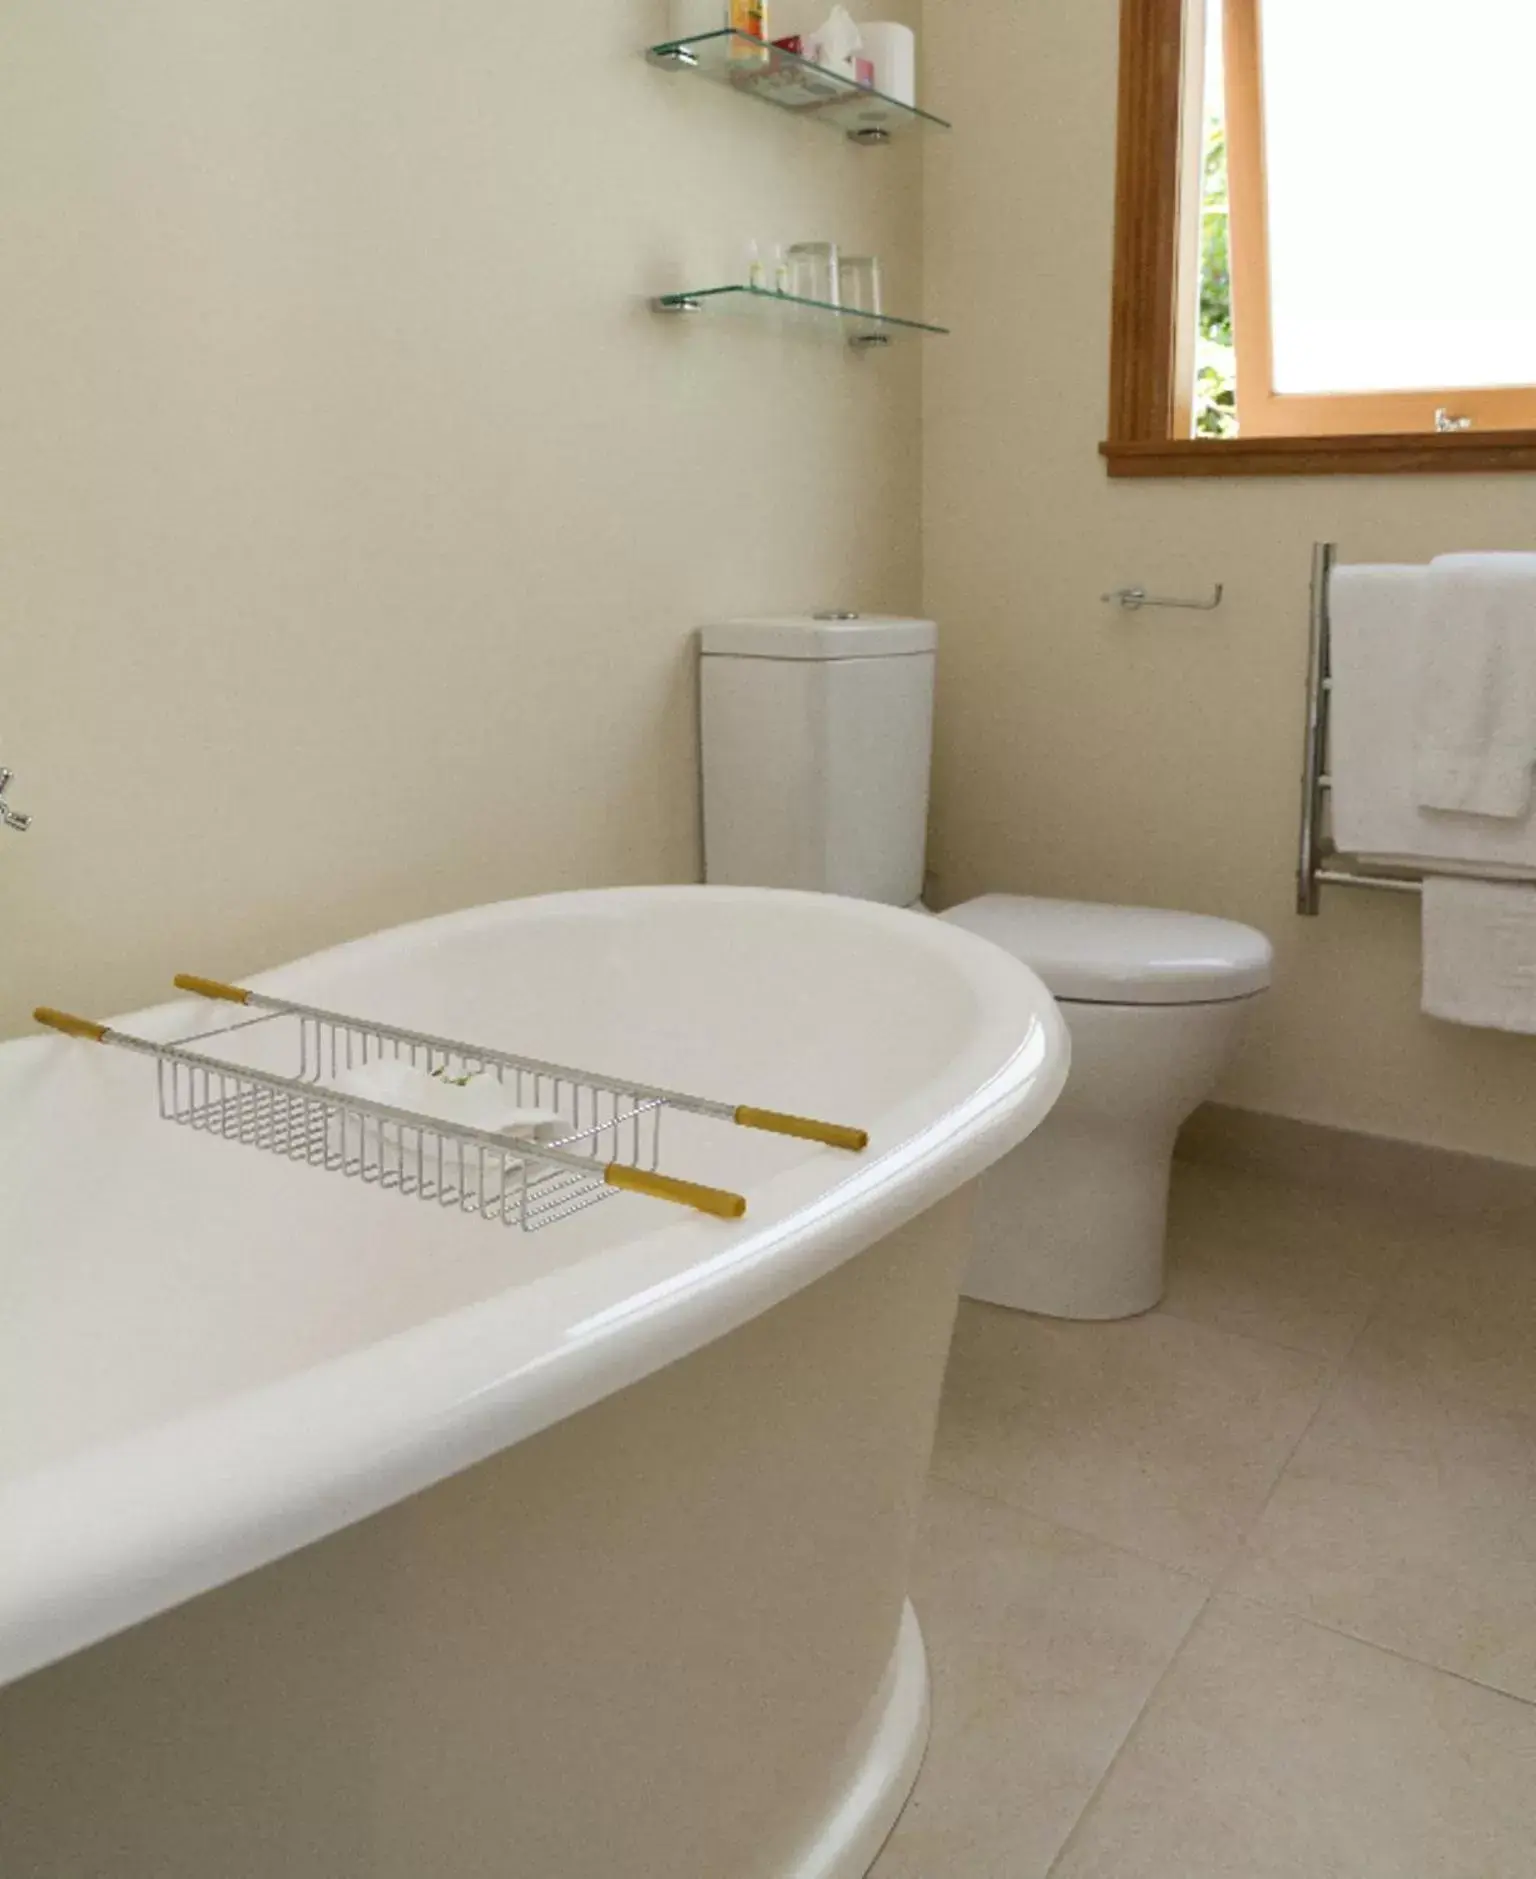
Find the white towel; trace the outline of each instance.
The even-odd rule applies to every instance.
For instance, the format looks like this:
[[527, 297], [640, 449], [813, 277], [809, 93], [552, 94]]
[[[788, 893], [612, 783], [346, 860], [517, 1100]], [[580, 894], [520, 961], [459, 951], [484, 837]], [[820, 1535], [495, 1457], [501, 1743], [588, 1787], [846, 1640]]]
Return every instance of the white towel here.
[[1536, 1035], [1536, 888], [1498, 883], [1430, 878], [1425, 881], [1423, 904], [1423, 1010], [1430, 1016], [1465, 1025]]
[[1416, 800], [1426, 809], [1506, 819], [1525, 819], [1531, 807], [1532, 766], [1536, 761], [1536, 554], [1460, 554], [1438, 557], [1429, 568], [1418, 690]]
[[1402, 565], [1349, 565], [1335, 569], [1330, 592], [1331, 636], [1330, 754], [1332, 835], [1338, 847], [1347, 854], [1409, 866], [1474, 867], [1485, 873], [1536, 871], [1536, 817], [1522, 822], [1424, 811], [1416, 799], [1414, 778], [1416, 683], [1425, 615], [1428, 568]]

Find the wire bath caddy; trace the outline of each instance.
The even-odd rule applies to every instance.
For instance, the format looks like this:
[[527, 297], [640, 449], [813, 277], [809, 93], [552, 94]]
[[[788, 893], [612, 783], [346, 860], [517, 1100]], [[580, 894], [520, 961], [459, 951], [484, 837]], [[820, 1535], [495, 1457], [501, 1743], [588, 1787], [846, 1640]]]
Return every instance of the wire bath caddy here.
[[[662, 1119], [668, 1108], [858, 1153], [869, 1144], [866, 1131], [745, 1105], [733, 1105], [272, 997], [185, 973], [175, 978], [177, 989], [251, 1009], [256, 1015], [166, 1044], [43, 1006], [33, 1014], [39, 1023], [68, 1035], [154, 1057], [160, 1114], [167, 1121], [397, 1194], [531, 1233], [627, 1190], [729, 1220], [744, 1217], [747, 1199], [731, 1191], [676, 1178], [659, 1171]], [[517, 1111], [557, 1116], [560, 1133], [509, 1133], [382, 1101], [337, 1086], [337, 1080], [385, 1063], [403, 1065], [448, 1087], [491, 1078]], [[218, 1038], [247, 1059], [191, 1048]], [[249, 1059], [262, 1055], [297, 1067], [284, 1072]]]

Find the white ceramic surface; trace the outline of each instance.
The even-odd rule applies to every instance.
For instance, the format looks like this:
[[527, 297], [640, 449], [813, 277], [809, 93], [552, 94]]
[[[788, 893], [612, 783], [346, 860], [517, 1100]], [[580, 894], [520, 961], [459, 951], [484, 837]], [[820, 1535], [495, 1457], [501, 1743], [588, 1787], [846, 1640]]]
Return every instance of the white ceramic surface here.
[[[508, 1232], [169, 1126], [156, 1117], [153, 1068], [136, 1056], [48, 1036], [0, 1047], [0, 1231], [8, 1304], [0, 1334], [0, 1678], [11, 1679], [315, 1541], [560, 1421], [749, 1321], [913, 1218], [1019, 1142], [1049, 1110], [1066, 1075], [1068, 1041], [1049, 994], [1024, 966], [952, 925], [854, 901], [737, 889], [631, 889], [506, 903], [376, 935], [251, 980], [263, 990], [730, 1099], [815, 1113], [869, 1127], [871, 1150], [857, 1158], [679, 1116], [662, 1134], [668, 1170], [747, 1191], [749, 1215], [731, 1226], [627, 1195], [535, 1237]], [[122, 1028], [171, 1039], [208, 1026], [208, 1007], [184, 1001], [120, 1020]], [[67, 986], [37, 989], [67, 1005]], [[167, 963], [216, 970], [217, 959]]]
[[963, 1289], [967, 1297], [1047, 1316], [1091, 1320], [1122, 1318], [1150, 1310], [1163, 1297], [1168, 1196], [1174, 1146], [1181, 1123], [1216, 1087], [1252, 1000], [1184, 1005], [1123, 1006], [1066, 1002], [1061, 1008], [1072, 1039], [1073, 1072], [1061, 1099], [1039, 1130], [979, 1176], [974, 1216], [974, 1249]]
[[731, 656], [813, 661], [937, 652], [937, 623], [922, 619], [877, 615], [856, 615], [846, 618], [789, 615], [739, 619], [707, 625], [699, 633], [702, 656]]
[[1179, 1005], [1247, 997], [1270, 986], [1274, 953], [1268, 939], [1254, 928], [1207, 915], [1152, 908], [989, 893], [952, 910], [944, 917], [996, 943], [1031, 965], [1058, 999], [1135, 1005]]
[[864, 1879], [900, 1816], [919, 1775], [928, 1743], [931, 1721], [929, 1670], [924, 1638], [910, 1600], [903, 1609], [898, 1635], [887, 1671], [869, 1706], [866, 1735], [835, 1806], [785, 1873], [785, 1879]]
[[875, 619], [839, 622], [791, 618], [740, 622], [704, 629], [700, 664], [705, 876], [712, 883], [790, 888], [845, 895], [908, 908], [923, 892], [932, 738], [936, 628], [928, 621]]
[[978, 1185], [974, 1250], [964, 1288], [967, 1297], [1049, 1316], [1096, 1320], [1123, 1318], [1155, 1307], [1164, 1291], [1166, 1214], [1172, 1154], [1179, 1126], [1215, 1088], [1252, 999], [1269, 983], [1273, 953], [1265, 935], [1237, 923], [1180, 912], [992, 894], [947, 911], [941, 921], [976, 933], [1034, 968], [1059, 999], [1073, 1039], [1071, 1084], [1044, 1129], [989, 1169]]

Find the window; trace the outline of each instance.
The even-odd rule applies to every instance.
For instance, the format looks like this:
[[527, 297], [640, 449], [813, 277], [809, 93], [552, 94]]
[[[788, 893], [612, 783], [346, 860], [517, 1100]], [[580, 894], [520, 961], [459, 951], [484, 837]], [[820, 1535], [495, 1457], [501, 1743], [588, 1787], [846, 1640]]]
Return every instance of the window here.
[[1531, 0], [1467, 0], [1390, 9], [1370, 0], [1226, 0], [1210, 42], [1224, 52], [1226, 144], [1230, 153], [1238, 433], [1434, 432], [1437, 423], [1484, 430], [1536, 426], [1536, 243], [1533, 228], [1529, 90], [1536, 67], [1536, 7]]
[[1465, 0], [1392, 6], [1369, 0], [1123, 0], [1111, 433], [1104, 449], [1114, 474], [1204, 474], [1375, 469], [1536, 468], [1536, 247], [1527, 92], [1536, 61], [1536, 0]]

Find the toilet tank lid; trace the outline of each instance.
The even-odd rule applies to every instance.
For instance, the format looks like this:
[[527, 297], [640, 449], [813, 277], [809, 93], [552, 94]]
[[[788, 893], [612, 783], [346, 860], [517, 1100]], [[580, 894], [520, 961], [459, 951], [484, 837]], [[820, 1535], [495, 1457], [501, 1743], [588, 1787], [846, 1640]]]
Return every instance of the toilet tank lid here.
[[1268, 987], [1272, 974], [1272, 948], [1263, 933], [1235, 922], [1198, 914], [1146, 908], [990, 894], [951, 910], [941, 917], [989, 939], [1034, 969], [1054, 995], [1067, 1001], [1146, 1005], [1170, 1005], [1216, 1002], [1249, 996]]
[[937, 627], [933, 621], [864, 614], [850, 618], [822, 618], [804, 615], [741, 619], [704, 626], [701, 633], [702, 654], [799, 660], [847, 659], [934, 652], [937, 644]]

